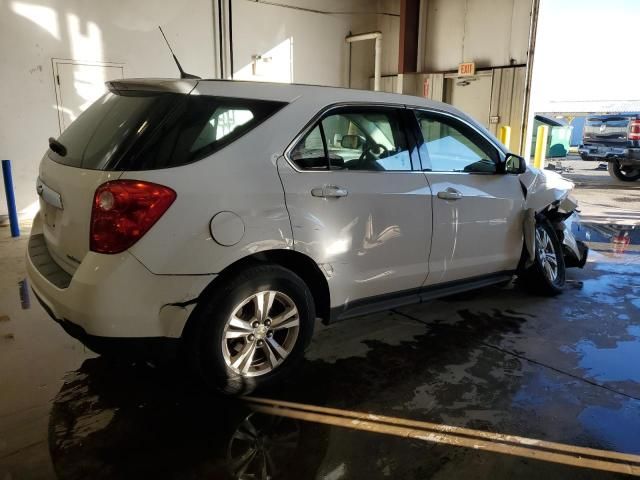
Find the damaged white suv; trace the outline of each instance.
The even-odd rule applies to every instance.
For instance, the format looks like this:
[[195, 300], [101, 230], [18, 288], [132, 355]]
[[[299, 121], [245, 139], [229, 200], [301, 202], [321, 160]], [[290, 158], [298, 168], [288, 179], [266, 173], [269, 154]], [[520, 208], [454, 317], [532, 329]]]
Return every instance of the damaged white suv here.
[[206, 382], [227, 393], [243, 393], [278, 379], [300, 358], [312, 335], [316, 318], [330, 322], [506, 281], [517, 275], [544, 294], [557, 294], [565, 283], [565, 266], [584, 266], [588, 249], [575, 240], [563, 223], [577, 207], [568, 196], [573, 185], [557, 175], [525, 167], [524, 159], [508, 153], [482, 126], [450, 106], [415, 97], [323, 87], [200, 80], [126, 80], [108, 83], [109, 92], [82, 114], [50, 147], [42, 160], [37, 186], [41, 206], [28, 245], [27, 264], [31, 287], [46, 310], [65, 330], [97, 352], [144, 355], [181, 351]]

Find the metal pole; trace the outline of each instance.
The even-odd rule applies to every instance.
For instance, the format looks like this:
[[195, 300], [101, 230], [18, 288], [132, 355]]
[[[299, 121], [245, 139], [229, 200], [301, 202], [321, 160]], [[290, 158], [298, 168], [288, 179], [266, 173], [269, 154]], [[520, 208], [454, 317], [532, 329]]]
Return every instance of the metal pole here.
[[349, 43], [366, 40], [375, 40], [374, 75], [374, 91], [380, 91], [381, 75], [381, 55], [382, 47], [381, 45], [382, 33], [377, 31], [367, 33], [347, 36], [345, 40]]
[[380, 86], [381, 80], [381, 52], [382, 48], [381, 43], [381, 35], [375, 38], [375, 42], [374, 71], [374, 91], [380, 91], [381, 85]]
[[509, 126], [502, 126], [500, 129], [499, 135], [499, 139], [504, 146], [508, 149], [510, 148], [511, 131], [511, 127]]
[[9, 216], [11, 233], [12, 237], [18, 237], [20, 234], [17, 211], [16, 207], [14, 191], [11, 170], [11, 164], [10, 160], [2, 160], [2, 167], [7, 204]]
[[519, 134], [521, 139], [520, 145], [520, 153], [525, 157], [530, 154], [530, 145], [532, 137], [531, 130], [533, 127], [533, 115], [530, 116], [532, 85], [533, 64], [534, 60], [540, 5], [540, 0], [532, 0], [531, 17], [529, 33], [528, 53], [525, 71], [525, 83], [524, 106], [522, 114]]
[[535, 152], [534, 163], [534, 167], [541, 169], [545, 168], [546, 152], [547, 148], [548, 132], [549, 128], [545, 125], [540, 125], [537, 130], [537, 135]]

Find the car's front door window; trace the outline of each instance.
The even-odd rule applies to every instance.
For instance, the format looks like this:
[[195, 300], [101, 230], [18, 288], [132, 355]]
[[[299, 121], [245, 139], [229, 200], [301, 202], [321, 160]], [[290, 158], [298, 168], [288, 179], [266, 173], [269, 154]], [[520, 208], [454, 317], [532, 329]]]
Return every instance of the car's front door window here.
[[438, 172], [494, 173], [497, 171], [498, 157], [496, 149], [490, 145], [476, 132], [460, 123], [443, 116], [434, 115], [424, 112], [416, 112], [417, 117], [423, 138], [423, 142], [420, 148], [420, 153], [424, 170]]

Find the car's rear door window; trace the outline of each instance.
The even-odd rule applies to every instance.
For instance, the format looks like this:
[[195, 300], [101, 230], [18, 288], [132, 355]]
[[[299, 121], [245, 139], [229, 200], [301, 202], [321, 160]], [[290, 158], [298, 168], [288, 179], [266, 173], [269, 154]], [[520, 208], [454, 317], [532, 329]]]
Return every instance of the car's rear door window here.
[[305, 134], [302, 139], [298, 142], [290, 154], [291, 160], [302, 170], [328, 170], [328, 163], [321, 125], [317, 125]]
[[396, 109], [392, 108], [366, 107], [344, 107], [330, 112], [295, 145], [289, 158], [300, 168], [304, 170], [330, 169], [341, 170], [380, 171], [411, 171], [412, 165], [405, 132]]

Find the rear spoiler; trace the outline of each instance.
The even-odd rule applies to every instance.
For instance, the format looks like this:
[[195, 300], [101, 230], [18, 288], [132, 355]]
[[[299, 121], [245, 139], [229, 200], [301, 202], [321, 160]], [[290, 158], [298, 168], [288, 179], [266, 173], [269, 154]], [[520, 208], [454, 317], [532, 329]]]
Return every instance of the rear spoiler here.
[[129, 79], [115, 80], [106, 82], [106, 87], [112, 92], [118, 94], [125, 94], [128, 92], [168, 92], [184, 94], [188, 94], [198, 85], [198, 80], [192, 79], [147, 79], [142, 78], [138, 79]]

